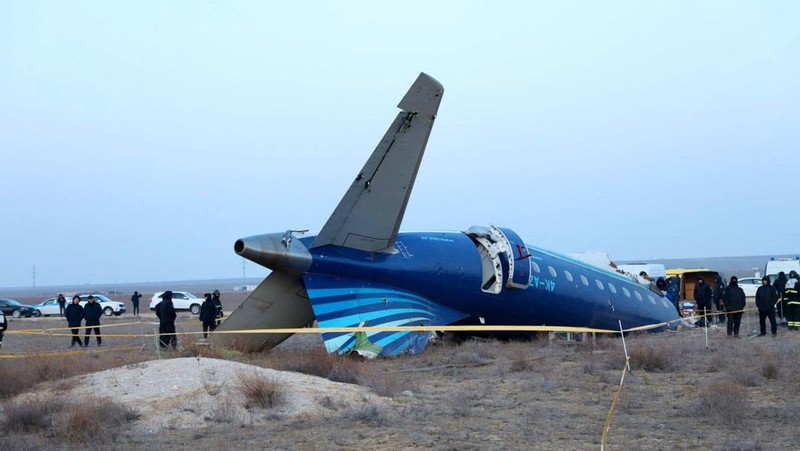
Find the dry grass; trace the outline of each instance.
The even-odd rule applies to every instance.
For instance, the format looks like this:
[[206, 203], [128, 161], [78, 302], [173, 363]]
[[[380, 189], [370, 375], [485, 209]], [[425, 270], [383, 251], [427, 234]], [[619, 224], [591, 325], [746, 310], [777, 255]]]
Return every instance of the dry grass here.
[[78, 401], [69, 401], [60, 397], [51, 395], [44, 397], [35, 397], [6, 404], [3, 408], [5, 416], [2, 422], [3, 430], [37, 436], [41, 439], [49, 438], [57, 442], [68, 442], [75, 445], [88, 445], [95, 446], [109, 442], [123, 430], [127, 424], [139, 418], [139, 413], [108, 398], [90, 398]]
[[363, 361], [359, 358], [354, 356], [350, 357], [346, 356], [342, 357], [338, 356], [333, 359], [333, 366], [331, 371], [327, 377], [330, 381], [337, 382], [355, 384], [359, 384], [359, 378], [361, 377]]
[[51, 396], [28, 399], [19, 399], [8, 403], [2, 408], [5, 415], [1, 424], [4, 431], [27, 432], [45, 430], [50, 427], [55, 417], [63, 411], [66, 403], [62, 398]]
[[781, 362], [779, 358], [773, 353], [765, 354], [761, 363], [760, 373], [765, 379], [769, 379], [773, 380], [778, 378], [780, 374], [781, 370]]
[[81, 354], [77, 355], [33, 357], [0, 361], [0, 398], [6, 398], [26, 391], [30, 388], [40, 383], [51, 382], [58, 382], [70, 377], [122, 366], [136, 362], [147, 360], [151, 357], [140, 353], [118, 353], [105, 355], [89, 354]]
[[727, 425], [733, 428], [740, 427], [743, 421], [748, 415], [750, 409], [747, 397], [747, 389], [735, 380], [730, 378], [718, 378], [701, 385], [698, 395], [700, 413], [711, 418], [718, 424]]
[[[445, 443], [452, 449], [470, 449], [478, 442], [488, 449], [596, 449], [601, 429], [618, 387], [624, 356], [619, 336], [567, 343], [557, 338], [523, 342], [482, 340], [436, 343], [420, 355], [370, 361], [326, 355], [317, 337], [297, 336], [295, 342], [266, 353], [232, 354], [229, 359], [281, 369], [290, 369], [372, 387], [376, 392], [390, 395], [414, 385], [412, 392], [381, 405], [364, 403], [355, 408], [331, 394], [320, 400], [319, 417], [290, 418], [267, 411], [244, 411], [239, 393], [228, 400], [221, 391], [204, 424], [200, 418], [197, 429], [168, 428], [156, 435], [116, 431], [120, 439], [97, 446], [106, 449], [195, 447], [199, 449], [232, 448], [312, 449], [319, 446], [337, 449], [380, 447], [435, 449]], [[674, 333], [626, 335], [626, 344], [633, 357], [634, 371], [628, 374], [609, 432], [609, 449], [793, 449], [800, 435], [788, 426], [800, 419], [800, 410], [789, 395], [800, 385], [800, 374], [795, 363], [800, 360], [800, 334], [780, 334], [777, 339], [726, 339], [724, 332], [710, 330], [708, 348], [703, 331], [693, 329]], [[24, 364], [0, 360], [0, 388], [7, 392], [41, 389], [30, 382], [45, 379], [55, 389], [63, 376], [133, 363], [109, 354], [81, 355], [62, 360]], [[27, 431], [3, 427], [4, 449], [47, 449], [86, 448], [85, 438], [66, 439], [56, 433], [68, 419], [69, 404], [60, 413], [50, 414], [49, 432], [35, 424], [48, 413], [32, 415]], [[533, 363], [521, 371], [512, 371], [510, 367], [525, 359]], [[139, 354], [139, 360], [154, 358], [155, 352]], [[216, 391], [217, 383], [211, 379], [207, 391]]]
[[285, 402], [287, 394], [287, 387], [276, 377], [263, 374], [255, 369], [251, 371], [242, 371], [237, 374], [237, 388], [245, 398], [245, 408], [249, 409], [255, 407], [265, 409], [270, 409], [278, 406]]
[[264, 360], [264, 365], [280, 370], [297, 372], [321, 377], [328, 378], [334, 368], [335, 360], [341, 357], [329, 355], [324, 348], [316, 348], [312, 350], [303, 352], [292, 352], [272, 351]]
[[230, 424], [236, 423], [238, 420], [238, 410], [233, 400], [226, 396], [220, 398], [216, 398], [214, 404], [205, 420], [210, 421], [215, 423]]
[[670, 372], [675, 366], [677, 356], [671, 351], [669, 347], [657, 344], [643, 344], [639, 346], [632, 346], [629, 350], [631, 368], [652, 372]]
[[137, 420], [139, 415], [136, 411], [126, 407], [108, 398], [92, 398], [73, 403], [69, 407], [66, 421], [60, 429], [60, 435], [75, 443], [104, 443], [112, 440], [124, 427], [127, 423]]
[[388, 415], [385, 408], [381, 406], [373, 404], [368, 404], [350, 409], [344, 412], [343, 416], [346, 420], [353, 421], [357, 421], [374, 427], [378, 427], [386, 425], [388, 421]]

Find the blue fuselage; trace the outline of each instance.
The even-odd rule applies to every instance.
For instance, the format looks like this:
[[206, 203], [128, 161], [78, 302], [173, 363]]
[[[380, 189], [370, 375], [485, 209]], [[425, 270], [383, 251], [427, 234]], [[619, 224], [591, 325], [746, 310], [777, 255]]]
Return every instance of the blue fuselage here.
[[[504, 287], [499, 293], [487, 293], [481, 289], [483, 273], [480, 255], [473, 240], [462, 232], [410, 232], [398, 234], [395, 254], [372, 253], [336, 246], [326, 246], [310, 249], [312, 263], [307, 272], [311, 274], [329, 275], [397, 287], [402, 290], [415, 293], [433, 302], [467, 314], [474, 320], [490, 325], [527, 325], [578, 326], [618, 330], [620, 320], [624, 329], [675, 320], [679, 317], [674, 306], [655, 292], [624, 275], [598, 268], [556, 253], [531, 246], [526, 247], [530, 260], [529, 286], [525, 288]], [[309, 248], [313, 237], [302, 237], [301, 242]]]

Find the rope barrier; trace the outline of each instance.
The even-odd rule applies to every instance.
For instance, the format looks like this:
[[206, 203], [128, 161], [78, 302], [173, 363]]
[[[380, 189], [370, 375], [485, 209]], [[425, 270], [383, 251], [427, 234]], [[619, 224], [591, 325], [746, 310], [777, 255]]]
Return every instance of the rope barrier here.
[[[460, 325], [378, 326], [328, 327], [317, 327], [230, 330], [232, 331], [208, 331], [208, 335], [253, 334], [306, 334], [372, 332], [556, 332], [612, 334], [640, 332], [669, 326], [674, 323], [683, 321], [687, 318], [679, 318], [674, 320], [618, 330], [568, 326], [498, 325]], [[10, 330], [5, 334], [36, 335], [45, 335], [57, 337], [64, 337], [71, 336], [72, 327], [59, 327], [55, 328]], [[89, 327], [113, 328], [141, 324], [159, 325], [156, 321], [137, 321], [116, 324], [107, 324]], [[103, 334], [103, 337], [116, 338], [128, 338], [153, 337], [154, 333], [141, 333], [139, 334]], [[702, 315], [694, 315], [691, 317], [699, 319], [709, 316], [717, 316], [724, 314], [752, 311], [757, 309], [743, 309], [724, 313], [719, 312]], [[201, 331], [189, 331], [185, 332], [177, 332], [173, 335], [196, 335], [205, 333]], [[80, 330], [88, 327], [83, 325], [76, 328]], [[190, 321], [181, 321], [176, 324], [188, 323]]]

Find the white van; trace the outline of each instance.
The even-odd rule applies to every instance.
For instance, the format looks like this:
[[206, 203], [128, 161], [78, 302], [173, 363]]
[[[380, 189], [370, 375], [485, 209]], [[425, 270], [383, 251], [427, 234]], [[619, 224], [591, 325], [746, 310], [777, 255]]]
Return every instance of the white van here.
[[774, 258], [774, 257], [766, 262], [764, 274], [769, 277], [773, 284], [780, 272], [784, 272], [787, 277], [792, 270], [800, 274], [800, 257], [788, 258]]

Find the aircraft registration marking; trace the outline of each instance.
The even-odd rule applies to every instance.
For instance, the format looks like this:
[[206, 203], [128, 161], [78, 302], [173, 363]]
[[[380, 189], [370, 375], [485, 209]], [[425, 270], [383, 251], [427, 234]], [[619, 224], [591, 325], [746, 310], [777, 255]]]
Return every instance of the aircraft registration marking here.
[[548, 278], [541, 278], [538, 276], [534, 276], [532, 275], [530, 279], [530, 285], [539, 288], [543, 288], [547, 291], [551, 292], [555, 291], [556, 282]]

